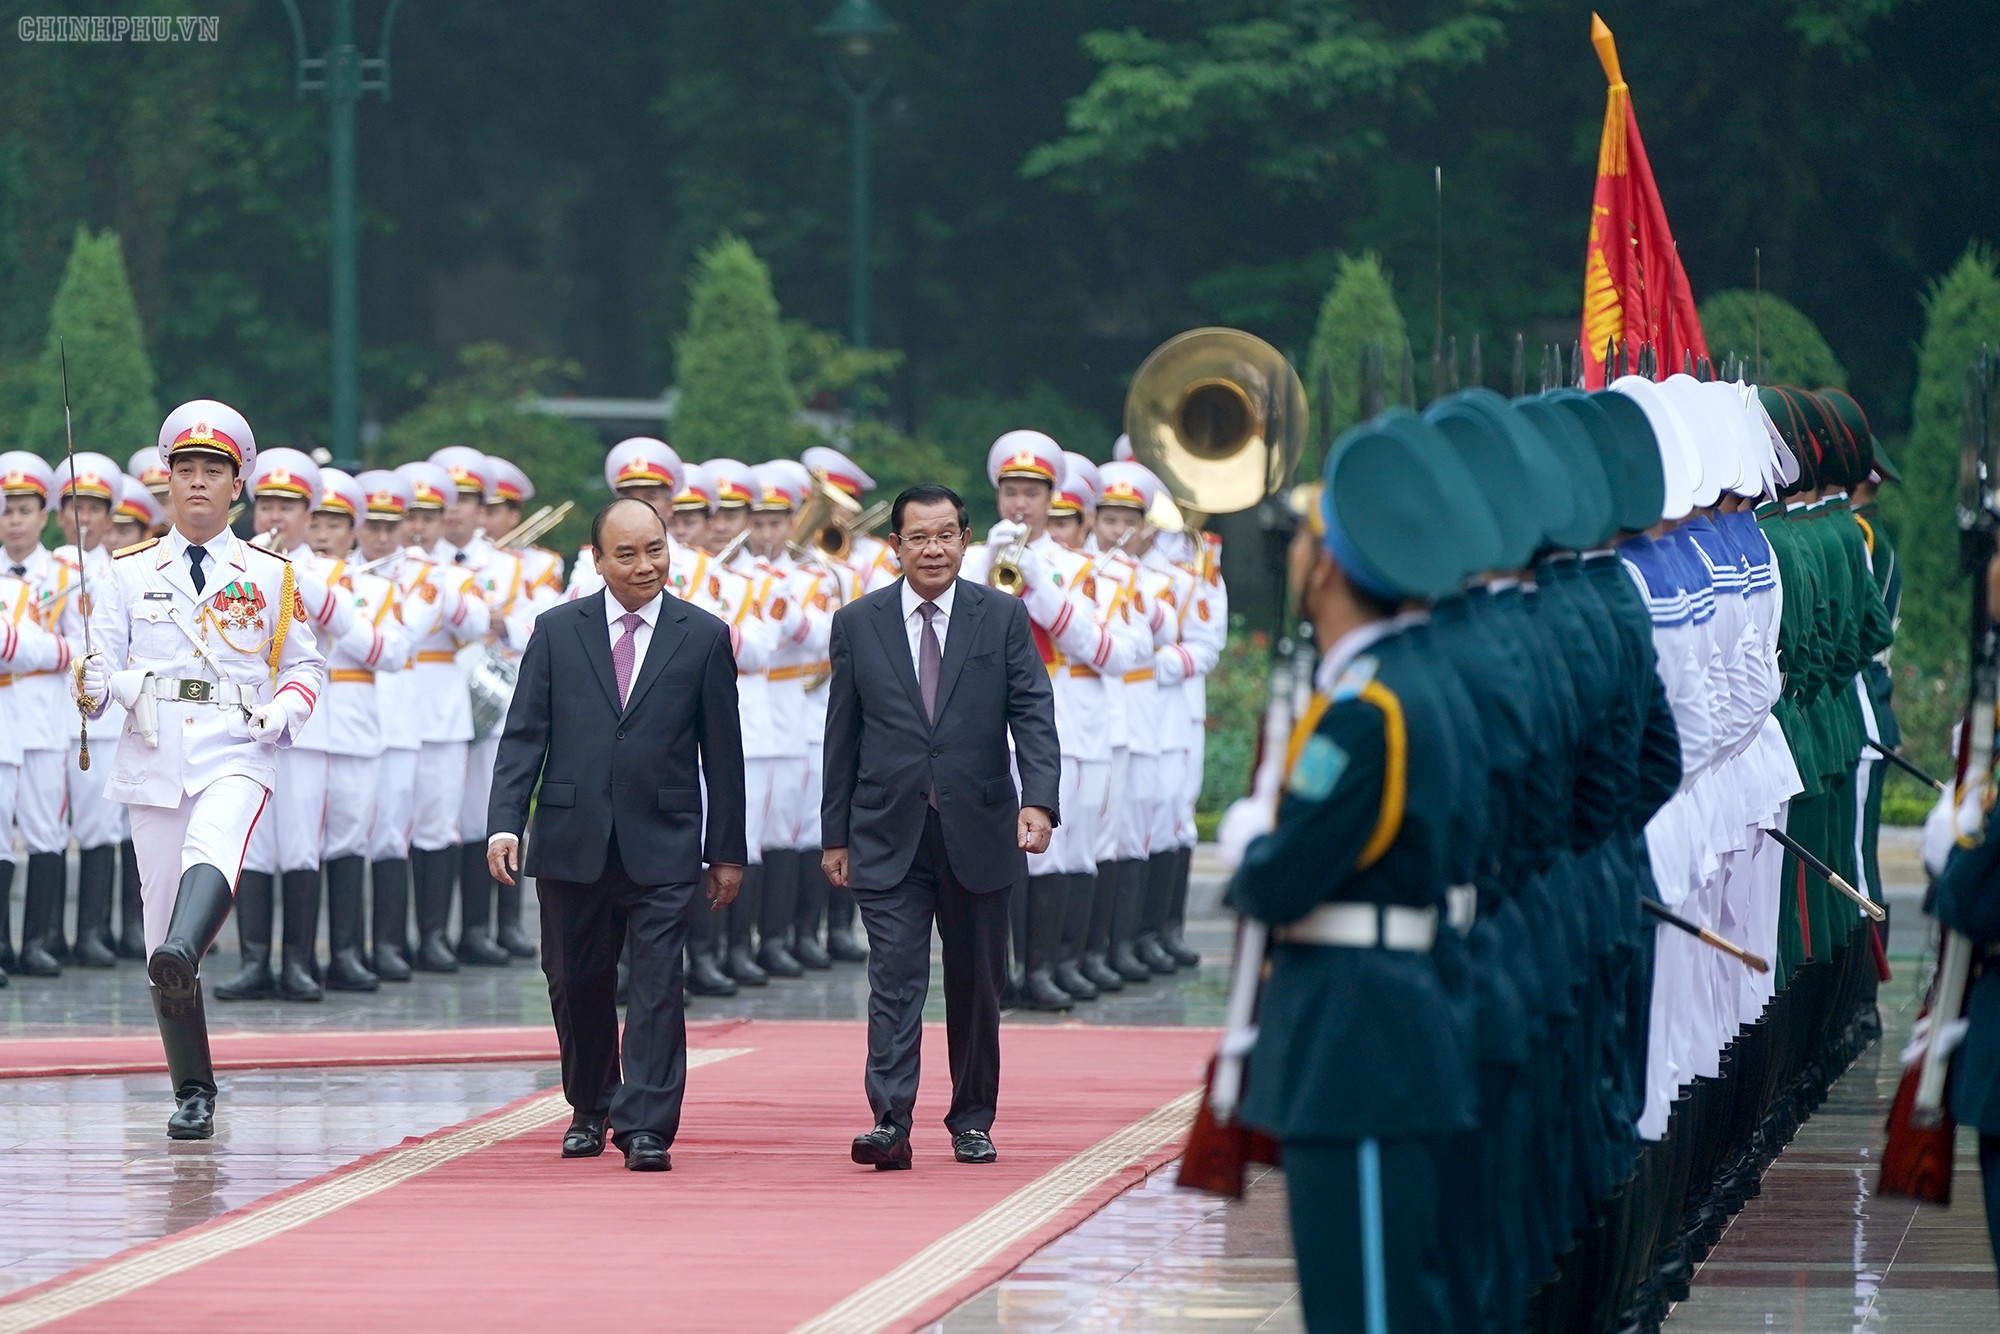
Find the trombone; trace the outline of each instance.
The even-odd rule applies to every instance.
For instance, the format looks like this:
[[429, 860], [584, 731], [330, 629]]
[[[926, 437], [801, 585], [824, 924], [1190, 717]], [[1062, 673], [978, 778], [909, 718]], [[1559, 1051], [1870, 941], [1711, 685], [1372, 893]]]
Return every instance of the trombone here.
[[491, 542], [495, 547], [506, 550], [523, 550], [558, 526], [575, 508], [574, 500], [566, 500], [554, 506], [547, 505]]

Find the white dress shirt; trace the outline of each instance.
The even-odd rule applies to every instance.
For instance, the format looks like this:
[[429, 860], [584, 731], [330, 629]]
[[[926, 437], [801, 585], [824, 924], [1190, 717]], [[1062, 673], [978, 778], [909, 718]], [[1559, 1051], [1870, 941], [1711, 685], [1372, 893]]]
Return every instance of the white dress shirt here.
[[[664, 590], [636, 611], [643, 620], [634, 632], [634, 656], [627, 690], [636, 685], [663, 605]], [[626, 632], [621, 618], [629, 613], [622, 603], [606, 588], [603, 595], [610, 643], [613, 649]], [[519, 837], [515, 832], [492, 832], [488, 841], [489, 848], [503, 840], [518, 843]]]
[[[902, 586], [902, 608], [913, 665], [921, 678], [921, 637], [925, 621], [917, 609], [926, 600], [915, 593], [906, 579]], [[931, 600], [939, 609], [931, 621], [942, 655], [953, 607], [957, 580], [955, 579], [940, 595]]]

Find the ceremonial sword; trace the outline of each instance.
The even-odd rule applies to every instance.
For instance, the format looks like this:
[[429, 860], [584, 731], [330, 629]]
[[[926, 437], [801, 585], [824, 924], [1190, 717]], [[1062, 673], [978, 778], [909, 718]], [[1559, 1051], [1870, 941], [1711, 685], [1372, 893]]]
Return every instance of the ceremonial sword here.
[[91, 656], [89, 623], [91, 606], [87, 591], [87, 554], [82, 542], [80, 499], [78, 495], [71, 412], [67, 388], [65, 340], [58, 339], [67, 457], [71, 472], [71, 490], [73, 514], [76, 525], [76, 545], [78, 556], [78, 595], [83, 631], [84, 654], [75, 663], [76, 700], [80, 712], [79, 771], [88, 771], [90, 767], [87, 730], [90, 712], [96, 701], [83, 693], [82, 682], [85, 663]]
[[1662, 922], [1694, 936], [1717, 949], [1736, 958], [1754, 971], [1765, 974], [1770, 967], [1767, 960], [1707, 928], [1702, 927], [1674, 913], [1656, 900], [1641, 896], [1641, 905], [1644, 910]]
[[1835, 890], [1853, 901], [1876, 923], [1886, 919], [1886, 911], [1882, 906], [1857, 890], [1827, 864], [1787, 835], [1777, 829], [1763, 829], [1764, 833]]
[[1873, 738], [1866, 738], [1866, 745], [1898, 767], [1939, 793], [1946, 791], [1946, 784], [1929, 774], [1900, 754]]

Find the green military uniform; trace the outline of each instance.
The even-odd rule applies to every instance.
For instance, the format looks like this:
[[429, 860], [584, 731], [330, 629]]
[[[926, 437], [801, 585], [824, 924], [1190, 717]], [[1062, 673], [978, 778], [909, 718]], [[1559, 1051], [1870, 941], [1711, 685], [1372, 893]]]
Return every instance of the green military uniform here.
[[1969, 1026], [1951, 1067], [1950, 1108], [1959, 1125], [1977, 1127], [1987, 1223], [1995, 1255], [2000, 1257], [2000, 967], [1994, 964], [1995, 947], [2000, 947], [2000, 807], [1988, 814], [1979, 844], [1956, 850], [1933, 886], [1933, 913], [1942, 926], [1971, 938], [1980, 956], [1977, 978], [1969, 986], [1966, 1013]]

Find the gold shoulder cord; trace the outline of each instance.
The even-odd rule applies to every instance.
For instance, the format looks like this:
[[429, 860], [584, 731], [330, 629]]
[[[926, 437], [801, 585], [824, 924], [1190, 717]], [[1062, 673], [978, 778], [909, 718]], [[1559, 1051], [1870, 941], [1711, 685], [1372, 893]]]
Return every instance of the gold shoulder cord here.
[[272, 640], [269, 657], [270, 674], [274, 684], [278, 675], [281, 656], [293, 619], [293, 607], [296, 595], [294, 570], [288, 560], [283, 571], [278, 625]]

